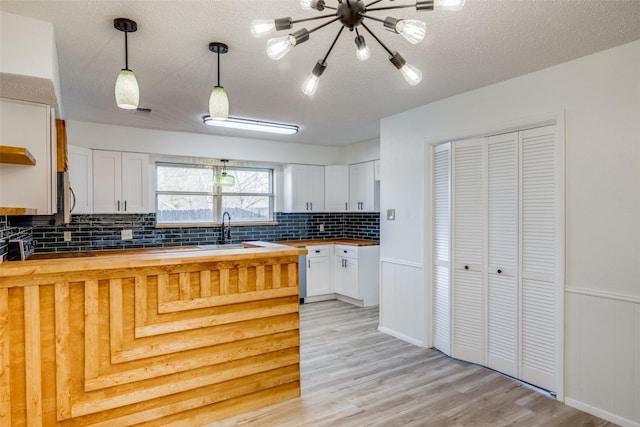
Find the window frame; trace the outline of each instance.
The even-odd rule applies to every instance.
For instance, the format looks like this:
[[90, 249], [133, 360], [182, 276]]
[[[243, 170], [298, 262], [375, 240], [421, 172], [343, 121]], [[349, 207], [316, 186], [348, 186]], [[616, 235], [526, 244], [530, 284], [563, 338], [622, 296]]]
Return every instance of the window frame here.
[[[205, 191], [199, 192], [190, 191], [158, 190], [158, 166], [207, 169], [212, 171], [212, 180], [215, 180], [215, 175], [222, 172], [223, 167], [216, 165], [196, 163], [186, 163], [167, 161], [155, 161], [155, 180], [156, 178], [155, 198], [156, 228], [163, 228], [196, 227], [216, 226], [220, 225], [223, 212], [223, 201], [224, 197], [236, 197], [240, 196], [259, 197], [268, 197], [269, 205], [269, 218], [253, 221], [244, 219], [241, 221], [234, 221], [232, 225], [237, 226], [245, 225], [249, 226], [275, 224], [274, 213], [275, 215], [275, 171], [273, 167], [249, 166], [226, 166], [226, 171], [233, 175], [233, 171], [254, 171], [267, 172], [269, 177], [269, 187], [270, 191], [267, 193], [231, 192], [225, 192], [223, 187], [213, 185], [213, 191], [209, 192]], [[213, 197], [213, 222], [160, 222], [158, 219], [158, 195], [184, 195], [207, 196]]]

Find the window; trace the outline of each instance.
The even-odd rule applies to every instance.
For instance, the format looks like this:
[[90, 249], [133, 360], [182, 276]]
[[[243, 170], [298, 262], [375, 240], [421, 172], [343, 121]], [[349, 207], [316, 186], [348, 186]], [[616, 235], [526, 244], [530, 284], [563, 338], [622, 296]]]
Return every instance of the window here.
[[221, 168], [203, 165], [156, 163], [157, 184], [156, 199], [157, 224], [202, 224], [219, 222], [223, 212], [228, 211], [234, 223], [243, 222], [263, 222], [272, 220], [273, 206], [273, 170], [265, 168], [250, 168], [228, 167], [227, 172], [236, 178], [235, 185], [230, 187], [217, 187], [213, 185], [215, 174], [221, 172]]

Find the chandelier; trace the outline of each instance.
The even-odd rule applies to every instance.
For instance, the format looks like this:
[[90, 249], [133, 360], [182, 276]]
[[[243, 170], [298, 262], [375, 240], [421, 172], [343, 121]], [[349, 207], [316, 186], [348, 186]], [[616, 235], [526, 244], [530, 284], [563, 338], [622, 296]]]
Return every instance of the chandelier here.
[[435, 0], [417, 1], [413, 4], [371, 7], [386, 0], [373, 0], [367, 4], [361, 0], [337, 0], [337, 6], [327, 5], [325, 0], [300, 0], [300, 6], [305, 10], [316, 10], [321, 12], [327, 9], [335, 12], [314, 17], [294, 20], [288, 17], [273, 20], [257, 19], [252, 22], [251, 31], [255, 38], [259, 38], [277, 31], [290, 30], [294, 24], [327, 18], [327, 21], [311, 29], [302, 28], [285, 36], [268, 39], [266, 46], [266, 52], [271, 59], [278, 60], [285, 56], [291, 49], [309, 39], [310, 34], [334, 22], [340, 22], [341, 26], [324, 57], [317, 61], [311, 73], [303, 83], [302, 89], [305, 94], [311, 96], [317, 91], [320, 77], [325, 71], [328, 57], [345, 28], [355, 33], [356, 58], [365, 62], [370, 56], [370, 51], [363, 34], [360, 34], [359, 27], [365, 30], [389, 55], [390, 62], [399, 70], [410, 85], [417, 85], [422, 79], [422, 72], [407, 62], [397, 51], [390, 50], [372, 31], [364, 22], [368, 20], [381, 22], [385, 29], [401, 35], [412, 44], [418, 43], [424, 39], [426, 32], [426, 24], [420, 20], [394, 18], [389, 16], [384, 19], [370, 15], [370, 12], [407, 8], [414, 8], [418, 11], [430, 11], [435, 9], [450, 10], [459, 10], [464, 6], [465, 0]]

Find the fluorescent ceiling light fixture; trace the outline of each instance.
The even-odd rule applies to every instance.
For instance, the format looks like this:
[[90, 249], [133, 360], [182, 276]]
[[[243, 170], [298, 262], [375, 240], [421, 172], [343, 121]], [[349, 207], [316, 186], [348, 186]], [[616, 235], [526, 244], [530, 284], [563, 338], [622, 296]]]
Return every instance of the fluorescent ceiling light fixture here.
[[230, 116], [227, 120], [214, 120], [208, 115], [203, 117], [203, 121], [205, 125], [237, 129], [272, 133], [290, 135], [298, 132], [298, 126], [294, 125], [271, 122], [261, 121]]

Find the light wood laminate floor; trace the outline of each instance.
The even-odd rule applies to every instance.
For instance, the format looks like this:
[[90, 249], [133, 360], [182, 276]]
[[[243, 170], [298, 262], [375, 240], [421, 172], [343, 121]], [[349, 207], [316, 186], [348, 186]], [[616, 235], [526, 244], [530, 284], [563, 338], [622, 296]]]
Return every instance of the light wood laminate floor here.
[[301, 351], [302, 397], [218, 422], [209, 426], [214, 427], [239, 426], [344, 426], [348, 427], [377, 426], [564, 426], [611, 426], [615, 425], [565, 405], [488, 369], [450, 359], [437, 351], [417, 347], [378, 331], [378, 307], [362, 309], [338, 300], [301, 305]]

